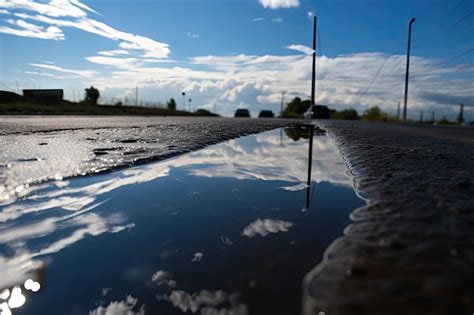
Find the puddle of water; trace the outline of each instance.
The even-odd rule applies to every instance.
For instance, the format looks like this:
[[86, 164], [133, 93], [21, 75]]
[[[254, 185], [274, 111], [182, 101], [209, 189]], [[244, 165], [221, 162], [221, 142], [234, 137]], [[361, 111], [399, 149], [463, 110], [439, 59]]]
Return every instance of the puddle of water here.
[[[365, 203], [353, 192], [351, 179], [335, 145], [328, 136], [314, 136], [312, 184], [309, 190], [306, 184], [308, 161], [308, 135], [306, 130], [293, 128], [267, 132], [230, 141], [166, 161], [98, 176], [81, 178], [39, 186], [24, 199], [0, 208], [0, 309], [8, 307], [15, 314], [102, 314], [108, 311], [127, 311], [131, 314], [295, 314], [300, 312], [302, 280], [305, 274], [321, 261], [324, 249], [340, 235], [349, 222], [348, 213]], [[306, 208], [307, 191], [310, 191], [310, 207]], [[19, 284], [13, 298], [12, 288]]]

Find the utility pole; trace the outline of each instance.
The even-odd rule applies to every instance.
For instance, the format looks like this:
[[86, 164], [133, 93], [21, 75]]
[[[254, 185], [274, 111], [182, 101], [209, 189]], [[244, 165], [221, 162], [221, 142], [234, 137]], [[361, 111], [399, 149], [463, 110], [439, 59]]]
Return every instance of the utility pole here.
[[464, 105], [462, 102], [460, 105], [460, 112], [458, 118], [458, 123], [461, 124], [464, 122], [463, 113]]
[[286, 94], [286, 91], [282, 91], [281, 94], [281, 106], [280, 115], [280, 119], [282, 116], [283, 110], [284, 98], [284, 94]]
[[400, 116], [400, 101], [398, 102], [397, 111], [397, 117], [396, 115], [397, 118], [397, 122], [399, 120]]
[[188, 100], [189, 104], [189, 108], [191, 112], [193, 111], [192, 108], [191, 104], [192, 100], [191, 98]]
[[414, 17], [410, 20], [409, 25], [408, 43], [407, 48], [407, 61], [406, 66], [405, 83], [404, 104], [403, 117], [403, 121], [406, 122], [407, 108], [408, 86], [409, 78], [409, 69], [410, 59], [411, 39], [412, 25], [415, 21]]
[[423, 121], [423, 111], [420, 111], [420, 118], [419, 122], [422, 123]]
[[312, 69], [312, 80], [311, 99], [311, 105], [315, 105], [315, 99], [316, 79], [316, 44], [317, 24], [317, 18], [318, 17], [314, 16], [313, 35], [313, 50]]
[[184, 110], [185, 112], [185, 96], [186, 94], [183, 90], [182, 95], [183, 112]]
[[135, 95], [135, 106], [138, 106], [138, 86], [136, 86]]

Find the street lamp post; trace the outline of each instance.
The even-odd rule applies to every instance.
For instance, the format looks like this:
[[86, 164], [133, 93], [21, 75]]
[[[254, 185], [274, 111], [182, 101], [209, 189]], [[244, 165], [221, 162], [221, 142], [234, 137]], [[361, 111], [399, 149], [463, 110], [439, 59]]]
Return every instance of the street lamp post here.
[[409, 71], [410, 57], [411, 41], [412, 25], [415, 21], [414, 17], [410, 20], [409, 25], [408, 43], [407, 48], [407, 61], [406, 66], [405, 83], [404, 104], [403, 117], [403, 121], [406, 122], [407, 108], [408, 86], [409, 78]]
[[192, 100], [190, 97], [188, 100], [189, 104], [189, 108], [192, 113], [193, 110], [191, 104]]

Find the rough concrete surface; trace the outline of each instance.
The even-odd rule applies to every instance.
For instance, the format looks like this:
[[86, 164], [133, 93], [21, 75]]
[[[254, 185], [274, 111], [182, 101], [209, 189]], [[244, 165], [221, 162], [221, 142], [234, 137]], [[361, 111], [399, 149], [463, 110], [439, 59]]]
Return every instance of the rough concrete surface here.
[[424, 126], [396, 124], [326, 121], [318, 121], [336, 140], [353, 173], [356, 188], [370, 203], [350, 214], [355, 223], [347, 227], [343, 236], [332, 243], [325, 253], [324, 261], [306, 276], [303, 287], [303, 311], [305, 315], [372, 314], [474, 314], [474, 128]]

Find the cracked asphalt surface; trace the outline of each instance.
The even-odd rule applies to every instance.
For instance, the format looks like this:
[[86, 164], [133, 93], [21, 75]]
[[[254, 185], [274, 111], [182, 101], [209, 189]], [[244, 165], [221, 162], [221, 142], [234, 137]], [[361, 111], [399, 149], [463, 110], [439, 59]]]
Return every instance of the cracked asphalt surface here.
[[318, 121], [335, 139], [354, 176], [355, 186], [362, 196], [369, 199], [369, 203], [351, 214], [352, 224], [345, 229], [344, 236], [334, 241], [326, 251], [324, 261], [307, 275], [304, 282], [303, 297], [304, 314], [473, 314], [474, 307], [474, 128], [449, 127], [334, 121]]

